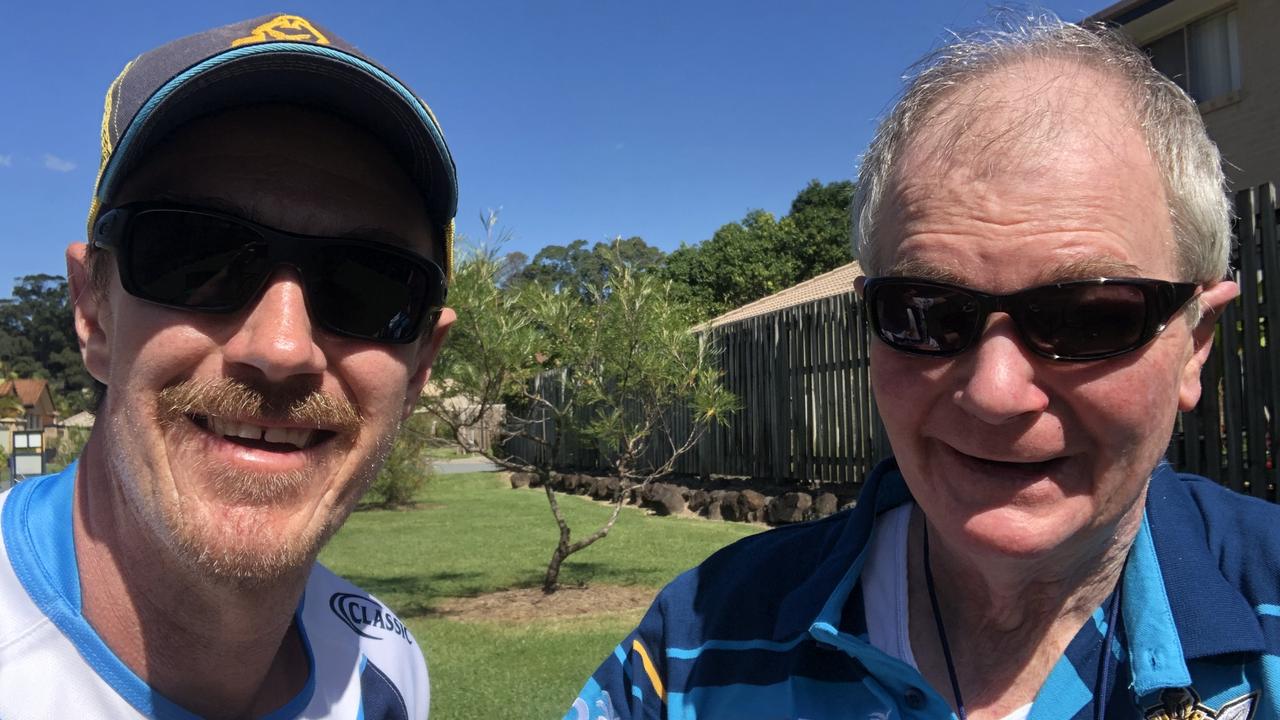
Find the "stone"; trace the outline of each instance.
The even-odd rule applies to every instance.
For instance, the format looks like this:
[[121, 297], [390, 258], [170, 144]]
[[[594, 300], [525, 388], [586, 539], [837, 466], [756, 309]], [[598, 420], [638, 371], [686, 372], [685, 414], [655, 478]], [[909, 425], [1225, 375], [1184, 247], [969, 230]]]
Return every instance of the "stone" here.
[[812, 511], [814, 516], [819, 518], [828, 516], [838, 511], [839, 505], [839, 498], [834, 494], [829, 492], [825, 492], [820, 494], [814, 499]]
[[514, 489], [525, 488], [530, 487], [534, 479], [536, 479], [536, 475], [532, 473], [520, 472], [512, 472], [509, 477], [510, 486]]
[[767, 515], [770, 522], [776, 524], [786, 524], [804, 521], [813, 503], [813, 499], [808, 493], [800, 492], [788, 492], [771, 500], [768, 505]]
[[720, 499], [720, 513], [724, 521], [744, 521], [745, 518], [739, 504], [740, 492], [731, 490], [724, 492]]
[[711, 491], [707, 506], [705, 509], [707, 518], [711, 520], [720, 521], [724, 519], [722, 513], [724, 491], [721, 490]]
[[746, 522], [757, 522], [764, 519], [769, 498], [758, 491], [747, 489], [739, 493], [738, 500], [740, 519]]
[[590, 483], [589, 493], [594, 499], [612, 501], [615, 497], [620, 488], [620, 480], [615, 477], [594, 477]]
[[666, 483], [654, 483], [647, 487], [644, 493], [643, 506], [652, 509], [657, 515], [671, 515], [681, 513], [686, 507], [686, 501], [679, 487]]
[[704, 511], [711, 502], [711, 495], [705, 490], [699, 489], [691, 493], [688, 499], [688, 509], [693, 512], [705, 515]]

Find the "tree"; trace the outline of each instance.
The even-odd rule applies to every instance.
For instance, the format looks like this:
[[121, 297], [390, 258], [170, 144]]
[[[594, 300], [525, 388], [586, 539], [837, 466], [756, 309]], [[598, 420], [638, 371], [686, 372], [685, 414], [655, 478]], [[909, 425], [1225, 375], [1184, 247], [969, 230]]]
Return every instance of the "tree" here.
[[724, 225], [708, 240], [696, 246], [682, 246], [670, 255], [664, 269], [665, 277], [683, 287], [689, 299], [700, 308], [702, 317], [709, 317], [786, 288], [795, 283], [799, 273], [789, 247], [800, 241], [793, 224], [786, 219], [779, 221], [763, 210], [753, 210], [741, 221]]
[[[693, 314], [675, 296], [670, 284], [628, 263], [619, 250], [611, 254], [601, 280], [584, 297], [576, 286], [533, 283], [506, 292], [495, 282], [497, 264], [492, 257], [474, 256], [461, 263], [449, 296], [460, 318], [434, 372], [441, 392], [424, 400], [426, 410], [450, 429], [456, 441], [468, 451], [479, 452], [508, 469], [538, 474], [560, 534], [543, 578], [544, 592], [557, 590], [563, 560], [609, 535], [629, 492], [671, 472], [677, 458], [694, 447], [704, 431], [736, 408], [736, 399], [723, 388], [714, 355], [705, 338], [689, 333]], [[606, 460], [618, 482], [612, 493], [612, 512], [604, 524], [576, 540], [549, 481], [567, 437], [576, 437]], [[535, 458], [511, 457], [496, 447], [475, 447], [465, 431], [483, 418], [488, 408], [505, 399], [509, 404], [507, 433], [524, 437], [544, 448]], [[687, 430], [679, 433], [669, 421], [672, 412], [684, 409], [691, 415]], [[655, 465], [646, 459], [650, 448], [660, 442], [668, 459]]]
[[91, 379], [83, 367], [74, 331], [73, 318], [65, 279], [55, 275], [40, 274], [21, 277], [15, 283], [11, 298], [0, 299], [0, 359], [8, 372], [20, 377], [36, 377], [48, 379], [53, 393], [60, 403], [59, 412], [74, 413], [84, 408]]
[[762, 210], [752, 210], [740, 221], [724, 225], [709, 239], [697, 245], [683, 245], [668, 256], [661, 274], [684, 289], [685, 296], [697, 305], [704, 319], [780, 291], [852, 261], [849, 207], [854, 183], [842, 181], [824, 185], [814, 179], [793, 200], [789, 214], [779, 219]]
[[565, 246], [551, 245], [545, 247], [524, 267], [519, 276], [522, 282], [539, 284], [557, 290], [567, 290], [575, 292], [584, 299], [591, 299], [593, 289], [603, 287], [613, 266], [611, 258], [616, 255], [628, 267], [637, 272], [644, 272], [660, 267], [665, 259], [663, 251], [647, 244], [642, 238], [633, 237], [625, 239], [619, 238], [610, 243], [597, 243], [588, 249], [586, 240], [576, 240]]
[[837, 181], [825, 185], [814, 179], [793, 200], [787, 218], [793, 223], [801, 241], [790, 249], [797, 266], [799, 282], [849, 263], [853, 260], [851, 244], [852, 232], [850, 209], [855, 185], [850, 181]]

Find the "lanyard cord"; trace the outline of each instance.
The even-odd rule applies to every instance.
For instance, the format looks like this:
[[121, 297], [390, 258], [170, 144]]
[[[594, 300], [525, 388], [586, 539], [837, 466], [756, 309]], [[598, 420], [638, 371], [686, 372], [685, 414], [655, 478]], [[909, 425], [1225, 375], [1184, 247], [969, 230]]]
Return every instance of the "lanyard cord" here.
[[[1097, 679], [1094, 696], [1094, 716], [1096, 720], [1105, 720], [1106, 706], [1109, 699], [1108, 691], [1113, 679], [1115, 657], [1111, 650], [1117, 622], [1124, 569], [1111, 597], [1106, 615], [1107, 628], [1103, 639]], [[967, 720], [967, 715], [941, 613], [930, 562], [929, 535], [926, 520], [924, 524], [922, 549], [925, 578], [941, 648], [943, 652], [956, 706], [956, 714], [959, 720]]]
[[960, 720], [967, 720], [967, 715], [945, 629], [941, 614], [931, 567], [929, 545], [929, 535], [926, 520], [923, 524], [923, 544], [922, 548], [926, 583], [932, 607], [933, 614], [951, 685], [956, 706], [956, 714]]

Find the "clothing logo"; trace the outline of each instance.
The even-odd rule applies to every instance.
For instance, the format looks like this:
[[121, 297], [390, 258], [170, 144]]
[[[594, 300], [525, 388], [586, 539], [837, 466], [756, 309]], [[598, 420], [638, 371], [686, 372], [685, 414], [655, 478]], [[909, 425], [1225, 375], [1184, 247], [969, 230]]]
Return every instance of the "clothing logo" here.
[[[356, 594], [339, 592], [332, 595], [329, 602], [330, 608], [340, 620], [359, 636], [372, 639], [382, 639], [381, 635], [389, 633], [399, 636], [411, 644], [412, 640], [404, 624], [382, 605], [365, 596]], [[374, 628], [385, 632], [377, 634], [369, 634]]]
[[591, 705], [582, 697], [576, 698], [566, 720], [618, 720], [619, 716], [613, 706], [608, 691], [601, 690], [599, 695]]
[[1148, 720], [1252, 720], [1259, 693], [1255, 691], [1227, 702], [1216, 711], [1202, 703], [1193, 687], [1165, 689], [1160, 696], [1160, 703], [1145, 710], [1144, 717]]
[[329, 40], [304, 18], [294, 15], [280, 15], [265, 23], [254, 28], [249, 35], [235, 40], [231, 43], [232, 47], [271, 41], [309, 42], [324, 45], [330, 44]]

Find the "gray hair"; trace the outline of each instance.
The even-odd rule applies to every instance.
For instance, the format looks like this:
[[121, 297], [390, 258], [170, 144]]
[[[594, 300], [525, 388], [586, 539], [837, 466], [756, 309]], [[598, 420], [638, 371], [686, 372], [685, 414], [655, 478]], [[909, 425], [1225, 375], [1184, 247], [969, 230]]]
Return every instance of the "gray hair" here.
[[1080, 25], [1068, 23], [1046, 12], [1023, 17], [997, 17], [997, 28], [960, 35], [918, 63], [901, 98], [883, 121], [861, 163], [852, 209], [854, 253], [868, 274], [883, 272], [883, 259], [877, 257], [875, 237], [878, 214], [895, 165], [914, 135], [927, 125], [940, 101], [952, 90], [1016, 62], [1032, 59], [1067, 59], [1114, 76], [1131, 99], [1133, 112], [1162, 179], [1178, 252], [1177, 265], [1182, 280], [1207, 283], [1222, 279], [1228, 270], [1231, 213], [1218, 149], [1208, 137], [1196, 103], [1173, 82], [1154, 69], [1147, 55], [1119, 33], [1100, 24]]

